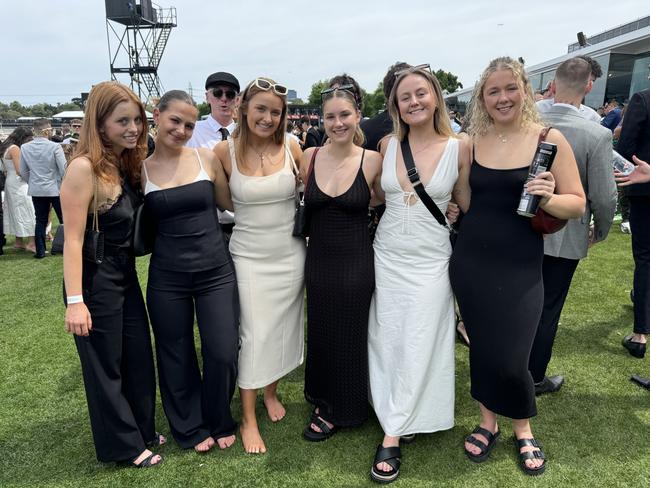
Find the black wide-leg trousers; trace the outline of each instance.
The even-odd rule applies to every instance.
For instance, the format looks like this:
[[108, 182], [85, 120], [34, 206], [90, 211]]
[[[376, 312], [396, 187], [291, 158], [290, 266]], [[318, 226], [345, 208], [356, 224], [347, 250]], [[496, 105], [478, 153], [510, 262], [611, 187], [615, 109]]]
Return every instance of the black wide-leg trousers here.
[[74, 336], [82, 370], [94, 443], [98, 460], [103, 462], [130, 461], [140, 455], [155, 438], [154, 418], [155, 410], [155, 373], [149, 328], [145, 306], [135, 269], [134, 257], [126, 256], [107, 256], [101, 265], [84, 262], [83, 287], [84, 300], [91, 314], [92, 328], [88, 337]]
[[529, 360], [529, 369], [535, 383], [539, 383], [543, 380], [552, 355], [552, 350], [562, 310], [576, 269], [580, 260], [569, 259], [544, 255], [542, 270], [544, 289], [544, 304]]
[[630, 196], [630, 217], [629, 221], [631, 230], [632, 250], [635, 264], [634, 273], [634, 333], [643, 334], [650, 334], [650, 196]]
[[[150, 265], [147, 292], [147, 303], [156, 342], [156, 350], [162, 402], [173, 436], [182, 448], [192, 447], [213, 435], [215, 439], [233, 434], [237, 428], [229, 406], [236, 387], [238, 351], [239, 300], [233, 265], [229, 262], [222, 266], [211, 270], [196, 272], [184, 272], [164, 270]], [[195, 313], [200, 335], [203, 377], [199, 368], [194, 341], [194, 321]]]

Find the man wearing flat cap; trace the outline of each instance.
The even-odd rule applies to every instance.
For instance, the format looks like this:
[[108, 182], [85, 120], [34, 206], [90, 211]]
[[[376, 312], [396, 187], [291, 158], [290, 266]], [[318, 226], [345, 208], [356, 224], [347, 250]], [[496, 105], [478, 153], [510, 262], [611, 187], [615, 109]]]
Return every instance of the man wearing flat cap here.
[[[211, 113], [206, 119], [197, 121], [192, 137], [186, 145], [190, 147], [204, 147], [212, 150], [216, 144], [230, 136], [236, 127], [236, 123], [233, 119], [233, 115], [240, 89], [239, 83], [236, 77], [226, 72], [217, 72], [208, 76], [205, 84], [207, 101], [211, 108]], [[219, 222], [224, 233], [228, 238], [234, 226], [234, 214], [229, 211], [218, 210]]]
[[236, 125], [233, 119], [233, 112], [240, 89], [239, 81], [231, 74], [226, 72], [218, 72], [210, 75], [205, 82], [206, 94], [206, 99], [211, 108], [211, 113], [206, 119], [197, 122], [192, 138], [187, 143], [187, 147], [203, 147], [211, 149], [219, 142], [223, 140], [232, 133]]

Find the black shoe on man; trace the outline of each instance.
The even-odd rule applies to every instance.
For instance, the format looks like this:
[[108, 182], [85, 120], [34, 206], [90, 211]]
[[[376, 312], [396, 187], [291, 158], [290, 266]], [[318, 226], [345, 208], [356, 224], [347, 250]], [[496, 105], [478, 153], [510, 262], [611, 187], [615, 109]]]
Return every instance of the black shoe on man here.
[[560, 375], [549, 376], [545, 376], [543, 380], [539, 383], [535, 383], [535, 395], [538, 396], [548, 393], [554, 393], [560, 390], [564, 382], [564, 377]]
[[646, 344], [630, 340], [634, 337], [632, 334], [627, 336], [623, 338], [622, 344], [628, 351], [631, 356], [638, 358], [643, 358], [645, 354], [646, 350]]

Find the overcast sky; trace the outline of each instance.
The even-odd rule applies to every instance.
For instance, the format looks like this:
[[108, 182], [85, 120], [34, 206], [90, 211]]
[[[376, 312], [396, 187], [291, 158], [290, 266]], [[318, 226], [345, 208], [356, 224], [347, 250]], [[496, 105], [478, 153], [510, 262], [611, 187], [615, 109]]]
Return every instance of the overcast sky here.
[[[188, 89], [190, 83], [199, 102], [203, 100], [203, 85], [208, 74], [222, 70], [232, 72], [244, 84], [259, 75], [269, 76], [297, 91], [299, 97], [306, 99], [312, 83], [345, 71], [354, 76], [366, 90], [374, 90], [390, 64], [399, 60], [413, 64], [430, 63], [433, 68], [454, 72], [466, 87], [471, 86], [490, 59], [502, 55], [524, 58], [527, 65], [534, 65], [567, 53], [568, 44], [576, 41], [576, 33], [581, 30], [588, 36], [650, 14], [650, 4], [639, 0], [593, 0], [586, 2], [563, 0], [530, 1], [517, 0], [436, 1], [404, 0], [321, 0], [290, 1], [246, 0], [233, 1], [201, 0], [158, 0], [161, 7], [177, 7], [178, 27], [173, 29], [158, 71], [165, 89]], [[104, 0], [3, 0], [1, 8], [2, 61], [0, 71], [0, 102], [17, 100], [24, 104], [67, 102], [96, 83], [110, 78]]]

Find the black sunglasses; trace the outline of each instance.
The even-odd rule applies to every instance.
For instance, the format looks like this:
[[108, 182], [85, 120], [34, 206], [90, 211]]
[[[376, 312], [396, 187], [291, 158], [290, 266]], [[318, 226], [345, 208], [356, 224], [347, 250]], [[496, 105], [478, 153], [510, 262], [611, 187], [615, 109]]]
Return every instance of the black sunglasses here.
[[229, 100], [234, 100], [238, 93], [234, 90], [230, 89], [225, 90], [225, 91], [221, 88], [215, 88], [213, 89], [212, 90], [213, 96], [218, 99], [220, 99], [224, 94], [225, 93], [226, 98]]
[[337, 86], [323, 90], [320, 94], [321, 98], [321, 105], [324, 101], [325, 97], [332, 94], [338, 90], [346, 91], [351, 94], [354, 98], [356, 103], [359, 103], [354, 85], [350, 84], [343, 85]]

